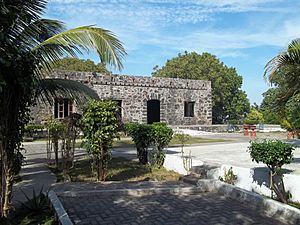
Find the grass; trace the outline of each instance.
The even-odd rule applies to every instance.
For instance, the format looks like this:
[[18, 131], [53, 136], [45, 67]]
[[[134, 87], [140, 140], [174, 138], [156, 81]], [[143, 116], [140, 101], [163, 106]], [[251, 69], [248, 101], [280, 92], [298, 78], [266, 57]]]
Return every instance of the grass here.
[[[141, 165], [139, 162], [126, 159], [127, 158], [120, 157], [118, 158], [113, 158], [110, 162], [108, 167], [108, 171], [106, 179], [108, 181], [144, 181], [148, 180], [155, 181], [178, 181], [181, 177], [181, 175], [173, 171], [169, 171], [163, 168], [158, 169], [147, 165]], [[70, 170], [68, 174], [72, 182], [95, 181], [95, 173], [91, 170], [92, 161], [88, 158], [86, 158], [81, 160], [77, 161], [75, 167]], [[55, 171], [53, 167], [49, 167], [56, 174], [59, 182], [63, 177], [61, 171]]]
[[[191, 137], [187, 142], [185, 145], [193, 145], [207, 143], [208, 143], [227, 142], [231, 140], [223, 139], [206, 138], [198, 137]], [[132, 138], [121, 138], [119, 141], [118, 139], [113, 142], [113, 147], [116, 148], [133, 148], [135, 147], [134, 142], [130, 139]], [[174, 138], [170, 141], [169, 147], [179, 146], [180, 145], [180, 141], [178, 139]], [[83, 147], [81, 143], [81, 141], [77, 141], [75, 146], [76, 148], [80, 148]]]
[[296, 208], [300, 209], [300, 202], [288, 202], [288, 206], [289, 205]]
[[[223, 139], [206, 138], [199, 137], [195, 137], [193, 136], [187, 141], [186, 145], [192, 145], [206, 143], [210, 143], [223, 142], [227, 142], [231, 140]], [[170, 146], [176, 146], [181, 144], [179, 140], [175, 138], [173, 138], [170, 143]]]

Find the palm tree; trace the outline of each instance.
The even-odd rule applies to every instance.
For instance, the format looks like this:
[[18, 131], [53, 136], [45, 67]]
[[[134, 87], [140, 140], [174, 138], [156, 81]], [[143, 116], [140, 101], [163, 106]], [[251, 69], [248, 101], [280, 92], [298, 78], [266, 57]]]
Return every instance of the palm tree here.
[[278, 98], [278, 103], [283, 106], [290, 98], [300, 92], [300, 39], [295, 39], [288, 45], [287, 50], [283, 51], [273, 58], [267, 63], [265, 67], [264, 78], [266, 79], [280, 88], [280, 94]]
[[266, 65], [265, 68], [264, 77], [269, 79], [268, 80], [271, 82], [274, 80], [275, 76], [281, 68], [285, 67], [286, 66], [293, 66], [300, 65], [300, 39], [295, 39], [289, 44], [287, 50], [280, 53], [269, 61]]
[[[29, 111], [29, 107], [34, 103], [36, 95], [43, 92], [45, 99], [50, 99], [55, 94], [57, 90], [77, 97], [82, 95], [76, 94], [81, 85], [77, 82], [68, 82], [61, 80], [43, 80], [43, 71], [51, 72], [51, 63], [64, 57], [68, 56], [75, 57], [79, 54], [93, 50], [97, 52], [102, 63], [112, 66], [119, 70], [122, 70], [122, 61], [126, 54], [121, 42], [110, 31], [92, 26], [84, 26], [69, 30], [65, 30], [64, 24], [56, 20], [42, 19], [43, 10], [46, 8], [47, 0], [0, 0], [0, 110], [0, 139], [1, 165], [1, 217], [8, 217], [11, 208], [12, 188], [16, 162], [16, 155], [19, 155], [21, 148], [21, 143], [25, 124], [30, 120]], [[82, 89], [82, 93], [86, 95], [92, 94], [86, 89]]]

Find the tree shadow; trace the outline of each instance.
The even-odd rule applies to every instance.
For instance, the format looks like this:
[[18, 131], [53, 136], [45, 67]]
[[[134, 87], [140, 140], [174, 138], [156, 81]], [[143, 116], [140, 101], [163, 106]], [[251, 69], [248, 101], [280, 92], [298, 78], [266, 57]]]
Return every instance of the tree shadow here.
[[293, 162], [291, 163], [299, 163], [300, 165], [300, 158], [294, 158]]
[[[126, 195], [115, 192], [112, 193], [106, 192], [105, 193], [91, 194], [83, 196], [71, 197], [60, 197], [61, 201], [70, 217], [73, 222], [77, 220], [84, 224], [89, 222], [89, 218], [95, 219], [100, 224], [104, 223], [120, 224], [120, 221], [125, 222], [139, 224], [201, 224], [267, 224], [265, 225], [279, 224], [279, 221], [263, 215], [262, 210], [251, 208], [250, 204], [244, 204], [235, 200], [222, 196], [216, 193], [178, 194], [171, 193], [157, 194], [150, 194], [138, 196]], [[109, 216], [105, 216], [108, 212]]]
[[[257, 183], [257, 184], [261, 186], [263, 185], [269, 187], [270, 185], [269, 169], [266, 167], [254, 167], [256, 168], [252, 168], [252, 175], [253, 181]], [[293, 170], [286, 169], [282, 169], [282, 172], [285, 174], [289, 174], [293, 172]], [[273, 182], [280, 183], [278, 175], [273, 177]]]

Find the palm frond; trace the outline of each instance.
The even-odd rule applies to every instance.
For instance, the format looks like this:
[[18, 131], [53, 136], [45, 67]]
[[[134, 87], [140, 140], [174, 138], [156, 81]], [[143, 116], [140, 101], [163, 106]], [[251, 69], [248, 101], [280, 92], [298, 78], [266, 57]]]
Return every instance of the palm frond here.
[[[104, 63], [114, 67], [119, 70], [123, 68], [122, 61], [127, 53], [121, 43], [112, 32], [104, 29], [91, 26], [83, 26], [77, 28], [65, 31], [55, 35], [41, 43], [37, 48], [44, 48], [50, 45], [51, 46], [58, 45], [61, 52], [63, 52], [67, 55], [71, 55], [75, 52], [80, 54], [82, 53], [79, 49], [84, 51], [89, 52], [89, 50], [95, 50], [98, 54], [102, 63]], [[50, 61], [57, 60], [57, 55], [53, 55], [49, 52], [46, 58]]]
[[53, 103], [53, 98], [59, 98], [59, 97], [75, 99], [79, 104], [83, 104], [85, 103], [90, 99], [99, 99], [99, 97], [97, 93], [92, 89], [86, 85], [83, 84], [77, 81], [64, 79], [40, 79], [42, 80], [38, 80], [37, 91], [36, 95], [41, 96], [42, 101], [46, 102], [46, 101], [51, 104]]
[[57, 20], [43, 19], [39, 19], [34, 21], [24, 28], [24, 29], [20, 34], [17, 39], [20, 42], [24, 45], [26, 45], [31, 48], [33, 48], [38, 45], [42, 42], [51, 37], [65, 30], [65, 26], [64, 26], [63, 22]]
[[47, 0], [13, 0], [15, 1], [8, 0], [4, 0], [0, 2], [0, 19], [1, 17], [0, 24], [1, 30], [3, 37], [7, 37], [5, 41], [10, 42], [15, 42], [17, 38], [29, 24], [33, 21], [38, 20], [46, 7]]
[[294, 39], [288, 46], [287, 50], [278, 54], [278, 55], [273, 58], [267, 63], [265, 67], [264, 78], [270, 80], [268, 81], [272, 82], [274, 78], [274, 76], [278, 71], [278, 70], [284, 66], [291, 65], [300, 65], [300, 39]]

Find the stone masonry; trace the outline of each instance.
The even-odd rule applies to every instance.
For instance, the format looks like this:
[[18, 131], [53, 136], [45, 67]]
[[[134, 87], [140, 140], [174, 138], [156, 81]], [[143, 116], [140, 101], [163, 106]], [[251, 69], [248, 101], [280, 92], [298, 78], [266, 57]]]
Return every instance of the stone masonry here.
[[[92, 72], [56, 71], [50, 76], [53, 78], [72, 79], [85, 84], [96, 91], [100, 99], [105, 99], [118, 100], [122, 107], [121, 113], [124, 122], [133, 122], [148, 123], [147, 119], [151, 113], [155, 113], [147, 104], [149, 100], [156, 100], [159, 108], [159, 120], [173, 126], [180, 125], [210, 125], [212, 114], [211, 91], [211, 82], [200, 80], [187, 80], [175, 78], [144, 77], [140, 76], [114, 75], [103, 75]], [[33, 111], [33, 116], [37, 122], [41, 120], [41, 114], [53, 113], [53, 106], [38, 104]], [[187, 117], [184, 112], [185, 102], [192, 102], [193, 106], [193, 116]]]

